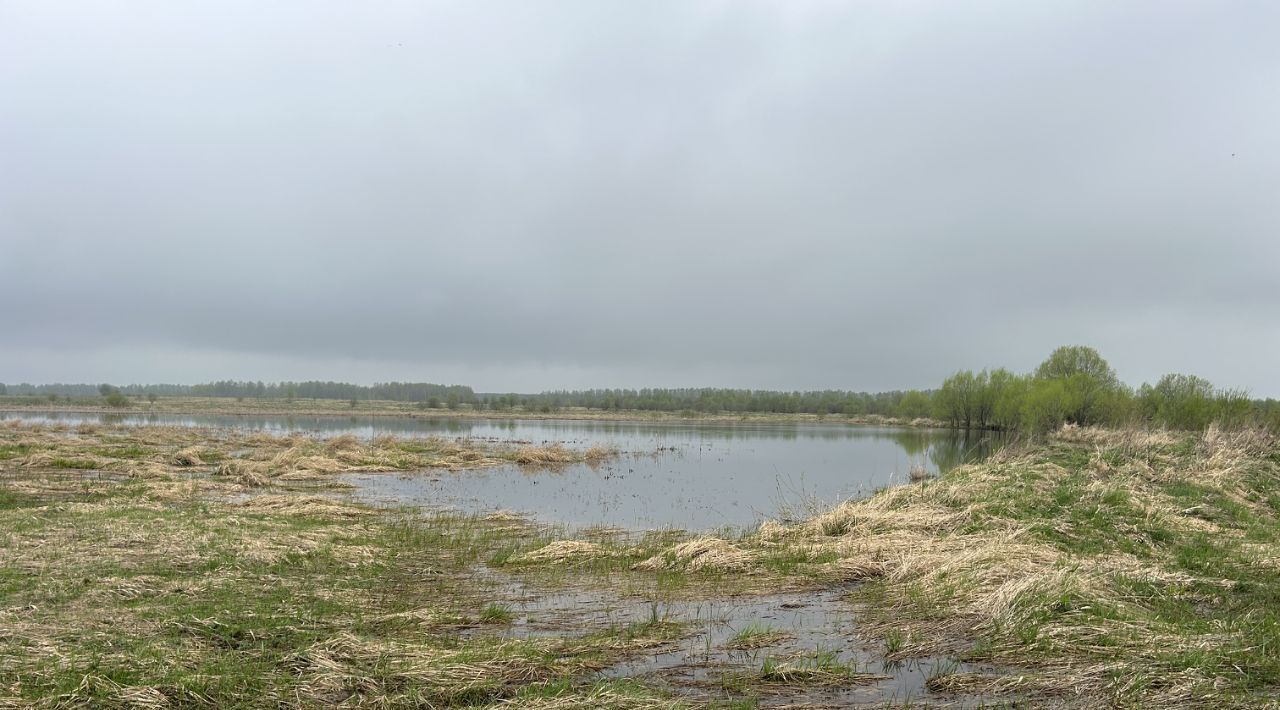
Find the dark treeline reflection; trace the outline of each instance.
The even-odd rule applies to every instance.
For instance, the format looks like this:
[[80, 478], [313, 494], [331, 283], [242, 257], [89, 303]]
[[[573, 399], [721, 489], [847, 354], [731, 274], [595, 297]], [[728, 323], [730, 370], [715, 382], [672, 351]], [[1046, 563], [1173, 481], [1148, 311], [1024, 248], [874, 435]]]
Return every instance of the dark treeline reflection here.
[[947, 471], [961, 465], [982, 461], [1013, 440], [1011, 436], [1002, 432], [957, 430], [903, 430], [893, 430], [885, 436], [893, 439], [912, 460], [927, 459], [937, 471]]

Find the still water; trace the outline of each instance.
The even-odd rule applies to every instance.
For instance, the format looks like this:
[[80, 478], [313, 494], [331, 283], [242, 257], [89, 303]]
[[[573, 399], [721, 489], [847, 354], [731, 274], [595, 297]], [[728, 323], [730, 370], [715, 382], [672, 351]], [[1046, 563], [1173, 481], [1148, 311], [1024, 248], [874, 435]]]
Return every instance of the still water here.
[[598, 524], [633, 529], [673, 527], [695, 530], [751, 526], [765, 519], [800, 516], [814, 509], [904, 482], [915, 465], [936, 473], [984, 457], [1003, 442], [988, 435], [966, 435], [952, 431], [856, 426], [840, 424], [603, 421], [382, 417], [99, 414], [0, 412], [0, 418], [47, 422], [228, 427], [274, 433], [301, 432], [323, 437], [349, 433], [366, 439], [378, 436], [470, 438], [539, 445], [557, 443], [580, 449], [599, 444], [615, 447], [624, 454], [601, 465], [575, 465], [553, 470], [507, 467], [454, 473], [435, 470], [410, 473], [347, 474], [341, 477], [356, 486], [355, 495], [369, 501], [453, 508], [468, 511], [508, 510], [531, 514], [540, 520], [578, 526]]

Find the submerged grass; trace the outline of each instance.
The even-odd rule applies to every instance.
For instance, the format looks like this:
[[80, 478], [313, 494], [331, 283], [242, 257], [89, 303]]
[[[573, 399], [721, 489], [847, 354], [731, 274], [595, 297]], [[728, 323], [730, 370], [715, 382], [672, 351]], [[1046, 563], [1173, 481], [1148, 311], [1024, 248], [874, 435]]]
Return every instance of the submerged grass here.
[[583, 451], [560, 446], [537, 448], [468, 440], [380, 437], [368, 442], [347, 434], [326, 440], [297, 434], [279, 436], [228, 429], [200, 429], [185, 427], [68, 426], [7, 421], [0, 428], [0, 462], [26, 469], [64, 469], [118, 473], [126, 476], [191, 481], [193, 476], [201, 477], [194, 485], [204, 490], [227, 492], [272, 486], [335, 485], [334, 474], [348, 472], [402, 471], [428, 469], [456, 471], [510, 464], [549, 466], [597, 462], [618, 455], [617, 450], [594, 447]]

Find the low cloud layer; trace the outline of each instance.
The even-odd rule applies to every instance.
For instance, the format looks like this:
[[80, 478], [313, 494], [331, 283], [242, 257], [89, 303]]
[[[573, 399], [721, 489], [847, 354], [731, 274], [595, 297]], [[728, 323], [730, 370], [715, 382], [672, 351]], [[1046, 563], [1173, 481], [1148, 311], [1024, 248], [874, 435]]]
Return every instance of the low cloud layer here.
[[930, 386], [957, 368], [1004, 365], [1029, 370], [1057, 344], [1093, 344], [1134, 384], [1175, 370], [1280, 397], [1280, 202], [1278, 6], [1272, 3], [1071, 3], [597, 3], [72, 3], [6, 2], [0, 14], [0, 381], [199, 381], [230, 378], [459, 381], [483, 391], [647, 385], [878, 389]]

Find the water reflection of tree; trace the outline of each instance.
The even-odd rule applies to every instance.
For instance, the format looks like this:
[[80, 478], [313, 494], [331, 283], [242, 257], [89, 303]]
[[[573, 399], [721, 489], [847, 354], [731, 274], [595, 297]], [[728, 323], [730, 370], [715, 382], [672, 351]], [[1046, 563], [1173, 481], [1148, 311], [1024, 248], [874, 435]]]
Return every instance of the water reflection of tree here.
[[885, 432], [883, 437], [893, 440], [906, 454], [910, 460], [923, 462], [926, 458], [936, 471], [944, 472], [964, 464], [977, 462], [985, 459], [1008, 442], [1008, 435], [997, 432], [953, 430], [898, 430]]
[[886, 433], [886, 437], [896, 442], [910, 458], [920, 457], [925, 454], [934, 440], [939, 436], [940, 432], [925, 430], [899, 430]]
[[988, 457], [1006, 443], [1009, 436], [993, 432], [960, 430], [942, 433], [934, 441], [929, 452], [929, 458], [939, 472], [944, 472], [964, 464], [981, 461]]

